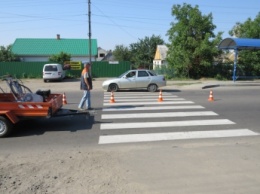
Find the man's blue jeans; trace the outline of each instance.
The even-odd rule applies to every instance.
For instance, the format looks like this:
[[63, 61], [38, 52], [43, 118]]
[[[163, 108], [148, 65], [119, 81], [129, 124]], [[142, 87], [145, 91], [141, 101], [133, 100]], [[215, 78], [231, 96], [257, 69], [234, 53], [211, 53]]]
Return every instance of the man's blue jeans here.
[[86, 103], [86, 109], [92, 108], [91, 107], [91, 106], [90, 91], [88, 90], [84, 90], [83, 96], [78, 106], [78, 108], [83, 109], [84, 104]]

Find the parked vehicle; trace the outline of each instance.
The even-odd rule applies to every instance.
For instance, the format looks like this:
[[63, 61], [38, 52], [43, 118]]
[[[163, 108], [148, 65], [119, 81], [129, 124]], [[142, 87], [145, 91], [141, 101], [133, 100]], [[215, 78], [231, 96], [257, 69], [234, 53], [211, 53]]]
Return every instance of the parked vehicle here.
[[5, 93], [1, 87], [0, 90], [0, 138], [8, 136], [12, 131], [13, 125], [20, 121], [22, 119], [41, 117], [47, 118], [64, 116], [73, 115], [90, 115], [90, 112], [85, 111], [81, 111], [70, 109], [64, 109], [62, 108], [64, 100], [64, 94], [52, 94], [50, 90], [43, 91], [38, 89], [34, 94], [28, 87], [25, 86], [18, 80], [8, 76], [3, 79], [8, 85], [10, 89], [11, 93]]
[[65, 78], [65, 72], [66, 74], [65, 70], [64, 70], [62, 65], [60, 64], [52, 63], [54, 64], [45, 64], [43, 68], [43, 81], [46, 82], [52, 80], [56, 80], [60, 81]]
[[149, 92], [153, 92], [157, 91], [159, 87], [167, 86], [166, 85], [166, 81], [164, 76], [162, 75], [158, 75], [154, 72], [150, 70], [143, 69], [139, 69], [137, 70], [130, 70], [126, 72], [119, 76], [120, 77], [110, 79], [103, 82], [102, 86], [104, 90], [109, 91], [113, 91], [115, 92], [122, 89], [133, 89], [144, 88], [148, 90]]

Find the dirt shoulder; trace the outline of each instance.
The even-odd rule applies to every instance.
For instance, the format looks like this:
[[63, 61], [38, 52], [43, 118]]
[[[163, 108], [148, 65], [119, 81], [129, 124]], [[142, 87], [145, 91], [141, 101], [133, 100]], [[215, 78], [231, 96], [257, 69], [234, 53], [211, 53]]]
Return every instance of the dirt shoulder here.
[[[32, 92], [36, 92], [38, 90], [48, 90], [50, 89], [52, 93], [61, 93], [73, 91], [80, 91], [80, 80], [78, 79], [66, 79], [61, 82], [50, 82], [44, 83], [42, 79], [23, 79], [21, 80], [23, 84], [32, 90]], [[102, 85], [103, 79], [95, 81], [93, 81], [93, 90], [102, 90]], [[8, 92], [11, 90], [10, 89], [7, 84], [3, 81], [0, 82], [0, 87], [5, 91], [3, 92]]]
[[80, 148], [82, 149], [54, 150], [54, 149], [31, 151], [24, 151], [20, 153], [1, 153], [0, 160], [0, 193], [17, 194], [37, 194], [35, 193], [44, 194], [54, 193], [57, 194], [69, 194], [73, 193], [77, 194], [108, 193], [118, 194], [127, 193], [143, 193], [142, 189], [140, 186], [127, 182], [127, 170], [123, 168], [120, 163], [120, 153], [116, 151], [101, 150], [94, 148]]

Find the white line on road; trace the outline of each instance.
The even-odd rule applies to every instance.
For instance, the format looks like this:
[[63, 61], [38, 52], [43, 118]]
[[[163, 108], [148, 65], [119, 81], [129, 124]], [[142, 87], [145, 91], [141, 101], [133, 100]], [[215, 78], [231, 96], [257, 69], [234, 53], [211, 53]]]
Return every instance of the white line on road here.
[[204, 109], [204, 107], [199, 105], [182, 105], [178, 106], [163, 106], [147, 107], [127, 107], [129, 106], [124, 107], [120, 107], [106, 108], [101, 109], [104, 111], [132, 111], [149, 110], [169, 110], [186, 109]]
[[[155, 101], [155, 103], [158, 99], [159, 98], [148, 99], [144, 98], [132, 99], [118, 99], [118, 98], [116, 99], [114, 98], [116, 102], [129, 102], [140, 101], [144, 101], [146, 102], [151, 101]], [[183, 98], [170, 98], [172, 99], [167, 98], [163, 98], [163, 101], [181, 101], [186, 99]], [[109, 102], [109, 99], [105, 100], [103, 101], [105, 102]]]
[[214, 116], [218, 115], [218, 114], [211, 111], [196, 111], [192, 112], [171, 112], [153, 113], [142, 113], [124, 114], [104, 114], [100, 117], [103, 119], [121, 119], [125, 118], [129, 119], [136, 118], [150, 118], [175, 117], [181, 117], [198, 116]]
[[184, 132], [164, 133], [160, 133], [142, 134], [138, 134], [118, 135], [104, 136], [100, 136], [99, 140], [99, 144], [105, 144], [120, 143], [141, 142], [157, 141], [170, 140], [176, 140], [191, 139], [212, 138], [231, 137], [252, 136], [260, 135], [248, 129], [236, 129], [234, 130], [227, 130], [205, 131], [196, 131]]
[[[114, 97], [121, 99], [136, 98], [141, 98], [139, 97], [144, 98], [157, 98], [160, 96], [158, 95], [155, 96], [155, 95], [144, 96], [146, 95], [138, 96], [134, 95], [136, 96], [124, 96], [126, 95], [122, 96], [115, 96], [114, 94]], [[161, 97], [166, 98], [175, 98], [179, 96], [173, 95], [166, 95], [168, 96], [164, 95]], [[104, 96], [104, 99], [110, 99], [111, 96], [110, 95], [108, 96]]]
[[159, 122], [143, 122], [123, 123], [103, 123], [100, 125], [100, 129], [103, 130], [121, 129], [140, 128], [154, 128], [159, 127], [157, 128], [167, 127], [171, 127], [190, 126], [196, 126], [215, 125], [220, 125], [235, 124], [235, 123], [227, 119], [216, 119], [212, 120], [191, 120], [179, 121]]
[[117, 103], [116, 99], [115, 102], [116, 103], [103, 103], [104, 106], [124, 106], [129, 105], [127, 106], [132, 105], [156, 105], [154, 104], [158, 105], [173, 104], [192, 104], [195, 102], [189, 101], [170, 101], [156, 102], [158, 101], [152, 102], [123, 102], [125, 103], [121, 102]]
[[[158, 96], [159, 94], [159, 92], [113, 92], [114, 96]], [[164, 92], [162, 92], [163, 97], [164, 95], [167, 96], [165, 95], [170, 96], [175, 96], [170, 93]], [[111, 91], [110, 93], [104, 93], [104, 96], [109, 96], [111, 95]]]

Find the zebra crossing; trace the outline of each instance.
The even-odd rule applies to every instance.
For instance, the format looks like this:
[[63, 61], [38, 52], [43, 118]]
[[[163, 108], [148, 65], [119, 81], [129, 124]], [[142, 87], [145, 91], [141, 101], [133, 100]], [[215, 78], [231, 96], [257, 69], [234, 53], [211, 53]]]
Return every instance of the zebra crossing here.
[[[128, 92], [117, 92], [115, 95], [115, 103], [110, 103], [110, 93], [104, 93], [104, 99], [102, 112], [101, 116], [102, 122], [100, 126], [101, 133], [99, 139], [99, 144], [127, 143], [144, 142], [191, 139], [208, 138], [232, 137], [247, 136], [253, 136], [258, 134], [248, 129], [231, 129], [237, 124], [228, 119], [220, 118], [218, 114], [212, 111], [205, 110], [205, 107], [197, 105], [193, 102], [169, 93], [163, 93], [163, 102], [158, 102], [158, 93]], [[191, 127], [199, 127], [203, 130], [195, 130]]]

